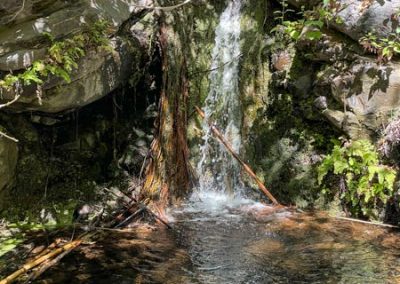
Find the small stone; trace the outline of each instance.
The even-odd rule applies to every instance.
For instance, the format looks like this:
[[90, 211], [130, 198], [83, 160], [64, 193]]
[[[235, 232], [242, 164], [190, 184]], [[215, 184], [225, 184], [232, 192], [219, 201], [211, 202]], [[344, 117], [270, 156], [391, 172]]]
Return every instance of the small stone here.
[[328, 105], [327, 102], [327, 98], [324, 96], [321, 96], [317, 97], [314, 101], [314, 105], [317, 109], [322, 110], [323, 110], [327, 109]]

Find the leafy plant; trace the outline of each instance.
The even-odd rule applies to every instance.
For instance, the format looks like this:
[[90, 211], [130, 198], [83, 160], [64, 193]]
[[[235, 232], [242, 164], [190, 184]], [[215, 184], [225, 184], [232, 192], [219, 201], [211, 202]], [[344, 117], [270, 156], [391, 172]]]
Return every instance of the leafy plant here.
[[288, 6], [287, 0], [281, 0], [280, 3], [282, 8], [281, 9], [281, 10], [274, 11], [275, 19], [279, 21], [282, 25], [286, 19], [286, 15], [290, 12], [296, 12], [292, 9], [289, 9]]
[[388, 37], [382, 38], [376, 35], [375, 33], [371, 32], [366, 35], [360, 39], [360, 43], [366, 51], [370, 52], [377, 55], [379, 62], [386, 62], [391, 60], [393, 56], [400, 53], [400, 28], [398, 27], [395, 31], [389, 34]]
[[293, 12], [293, 10], [287, 9], [287, 5], [286, 1], [281, 1], [282, 9], [281, 11], [275, 11], [276, 19], [280, 22], [271, 32], [286, 34], [290, 40], [298, 41], [302, 35], [306, 40], [318, 40], [323, 36], [322, 28], [329, 25], [329, 22], [335, 21], [337, 23], [341, 23], [342, 21], [338, 14], [342, 7], [337, 1], [331, 0], [324, 0], [321, 4], [311, 10], [305, 10], [303, 6], [302, 9], [298, 14], [300, 15], [300, 19], [294, 20], [286, 20], [285, 17], [288, 11]]
[[[338, 177], [342, 185], [340, 192], [340, 198], [349, 206], [352, 213], [357, 216], [376, 217], [375, 211], [380, 203], [384, 205], [393, 194], [393, 186], [396, 176], [396, 172], [390, 167], [380, 164], [378, 154], [374, 146], [368, 140], [357, 140], [346, 146], [341, 146], [337, 141], [330, 155], [327, 155], [317, 169], [319, 185], [329, 186], [327, 176], [332, 175]], [[329, 189], [324, 188], [323, 193], [329, 193]]]
[[45, 78], [51, 74], [62, 79], [68, 83], [71, 83], [71, 74], [74, 69], [78, 68], [78, 60], [85, 55], [85, 50], [98, 47], [106, 49], [110, 49], [109, 41], [107, 34], [108, 22], [100, 20], [84, 32], [61, 41], [56, 41], [54, 37], [48, 33], [43, 33], [44, 37], [52, 43], [48, 50], [45, 59], [41, 60], [37, 60], [33, 62], [32, 66], [28, 67], [24, 72], [17, 74], [10, 73], [4, 76], [0, 81], [0, 92], [4, 90], [9, 91], [14, 91], [16, 95], [20, 95], [23, 86], [28, 86], [34, 83], [38, 88], [38, 96], [40, 100], [40, 90]]

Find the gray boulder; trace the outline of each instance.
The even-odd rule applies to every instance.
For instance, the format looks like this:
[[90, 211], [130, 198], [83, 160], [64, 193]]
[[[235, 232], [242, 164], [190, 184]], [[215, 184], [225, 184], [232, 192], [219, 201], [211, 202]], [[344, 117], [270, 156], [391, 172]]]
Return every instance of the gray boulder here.
[[379, 65], [372, 60], [365, 58], [355, 62], [348, 67], [346, 72], [339, 70], [334, 73], [332, 68], [327, 68], [326, 73], [322, 76], [330, 85], [332, 97], [342, 106], [340, 110], [335, 110], [334, 107], [328, 105], [322, 113], [332, 123], [343, 130], [352, 138], [364, 138], [378, 133], [383, 125], [387, 125], [391, 118], [398, 114], [400, 107], [400, 66], [398, 62], [393, 62], [386, 65]]
[[[372, 32], [381, 37], [386, 37], [398, 27], [399, 23], [397, 18], [391, 16], [400, 10], [400, 0], [380, 0], [370, 1], [338, 0], [335, 2], [339, 4], [337, 16], [342, 19], [342, 23], [338, 23], [333, 20], [329, 25], [340, 31], [353, 39], [357, 41], [370, 32]], [[322, 1], [289, 0], [288, 2], [299, 9], [302, 5], [308, 8], [319, 5]]]
[[[76, 0], [67, 2], [63, 1], [62, 5], [57, 1], [39, 1], [44, 8], [38, 13], [34, 13], [28, 9], [30, 0], [26, 0], [25, 12], [17, 15], [21, 21], [14, 25], [0, 29], [0, 71], [20, 70], [29, 67], [33, 61], [44, 58], [49, 44], [42, 32], [50, 33], [58, 40], [83, 31], [98, 19], [104, 19], [112, 24], [110, 35], [112, 42], [113, 51], [89, 52], [79, 63], [79, 68], [72, 73], [72, 82], [68, 84], [62, 80], [55, 78], [49, 78], [43, 86], [42, 103], [37, 99], [36, 88], [26, 88], [21, 99], [9, 109], [16, 112], [37, 111], [49, 113], [53, 113], [65, 111], [80, 107], [97, 100], [108, 94], [126, 82], [131, 74], [141, 71], [133, 68], [140, 66], [145, 57], [152, 30], [152, 16], [143, 17], [143, 13], [137, 15], [136, 24], [130, 24], [128, 28], [121, 32], [121, 27], [137, 12], [141, 11], [140, 6], [149, 5], [151, 1], [139, 0], [118, 0], [114, 1], [104, 0]], [[0, 5], [0, 15], [6, 13], [4, 7], [15, 5], [15, 1], [7, 0]], [[4, 93], [0, 104], [13, 98], [14, 93]]]
[[344, 33], [355, 40], [359, 40], [363, 36], [370, 32], [374, 33], [380, 37], [386, 37], [398, 27], [398, 21], [391, 16], [400, 9], [400, 0], [394, 0], [358, 1], [348, 0], [340, 0], [341, 10], [338, 15], [340, 16], [344, 23], [340, 24], [333, 22], [331, 23], [336, 29]]

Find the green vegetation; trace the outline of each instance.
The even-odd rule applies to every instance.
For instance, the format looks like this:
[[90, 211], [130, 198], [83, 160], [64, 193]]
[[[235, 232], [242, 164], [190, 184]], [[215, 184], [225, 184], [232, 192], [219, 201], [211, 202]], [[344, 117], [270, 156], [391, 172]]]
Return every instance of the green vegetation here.
[[97, 48], [109, 49], [109, 40], [107, 36], [108, 23], [100, 19], [84, 32], [62, 41], [56, 41], [52, 35], [48, 33], [42, 34], [51, 42], [46, 59], [34, 61], [32, 65], [23, 72], [15, 75], [11, 73], [7, 74], [4, 78], [0, 80], [0, 90], [14, 91], [16, 95], [20, 95], [22, 86], [28, 86], [35, 82], [38, 88], [38, 96], [40, 100], [40, 87], [44, 82], [43, 80], [50, 74], [64, 79], [67, 83], [71, 83], [71, 72], [78, 67], [77, 61], [85, 55], [85, 50]]
[[305, 10], [303, 6], [301, 12], [297, 13], [300, 17], [300, 19], [294, 20], [287, 20], [286, 16], [294, 11], [287, 8], [286, 0], [282, 0], [281, 3], [282, 9], [279, 11], [275, 11], [275, 18], [279, 23], [272, 31], [278, 34], [282, 34], [289, 40], [296, 41], [302, 38], [309, 40], [318, 40], [323, 36], [322, 30], [324, 26], [328, 26], [330, 21], [334, 21], [338, 23], [342, 23], [342, 19], [337, 15], [341, 8], [339, 4], [332, 0], [324, 0], [319, 6], [315, 7], [311, 10]]
[[394, 32], [390, 33], [388, 37], [382, 38], [371, 32], [366, 35], [360, 39], [360, 43], [366, 51], [370, 52], [377, 55], [379, 62], [386, 62], [391, 60], [394, 55], [400, 54], [400, 26]]
[[[396, 176], [395, 170], [387, 166], [380, 164], [378, 154], [374, 146], [368, 140], [359, 140], [342, 147], [337, 141], [331, 153], [326, 156], [318, 168], [318, 183], [326, 186], [322, 192], [326, 194], [335, 194], [339, 191], [340, 197], [350, 209], [352, 214], [358, 217], [368, 217], [377, 218], [376, 210], [378, 206], [386, 203], [393, 194], [393, 186]], [[326, 187], [332, 185], [332, 181], [327, 177], [331, 174], [336, 177], [340, 184], [339, 188], [332, 192]]]

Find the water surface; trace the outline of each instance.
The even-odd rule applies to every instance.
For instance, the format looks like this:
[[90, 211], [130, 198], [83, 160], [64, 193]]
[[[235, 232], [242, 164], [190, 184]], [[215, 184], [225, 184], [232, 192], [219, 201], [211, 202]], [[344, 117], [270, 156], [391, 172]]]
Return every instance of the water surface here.
[[141, 227], [123, 231], [103, 232], [94, 243], [83, 245], [64, 259], [62, 263], [48, 271], [38, 283], [347, 283], [400, 283], [400, 236], [398, 232], [389, 229], [331, 218], [323, 213], [301, 213], [291, 210], [276, 210], [244, 198], [230, 199], [224, 195], [216, 194], [208, 200], [198, 196], [182, 207], [171, 210], [173, 231], [162, 227]]

